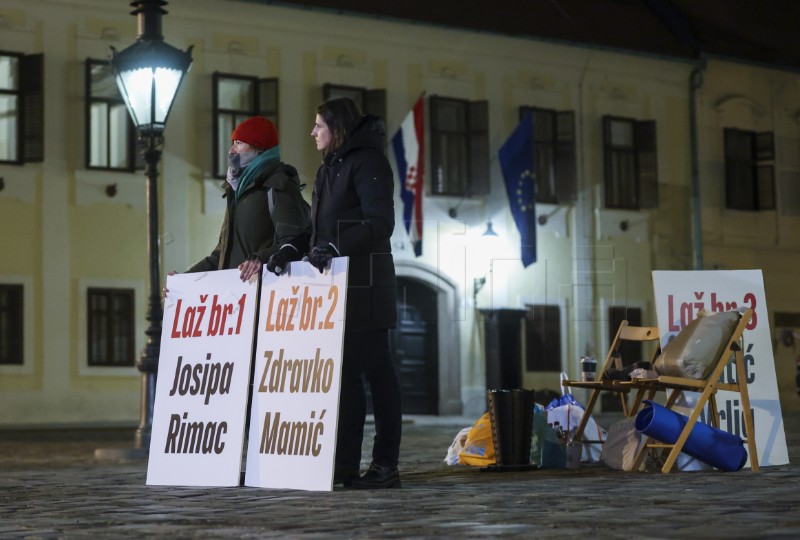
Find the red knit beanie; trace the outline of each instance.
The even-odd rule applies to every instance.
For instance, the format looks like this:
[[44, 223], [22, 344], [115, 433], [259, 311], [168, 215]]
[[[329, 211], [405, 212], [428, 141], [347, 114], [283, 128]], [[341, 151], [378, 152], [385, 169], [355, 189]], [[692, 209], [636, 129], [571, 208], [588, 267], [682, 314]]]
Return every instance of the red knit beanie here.
[[238, 140], [264, 150], [268, 150], [279, 144], [279, 139], [277, 130], [274, 124], [268, 119], [262, 116], [255, 116], [247, 119], [239, 124], [234, 130], [231, 137], [232, 141]]

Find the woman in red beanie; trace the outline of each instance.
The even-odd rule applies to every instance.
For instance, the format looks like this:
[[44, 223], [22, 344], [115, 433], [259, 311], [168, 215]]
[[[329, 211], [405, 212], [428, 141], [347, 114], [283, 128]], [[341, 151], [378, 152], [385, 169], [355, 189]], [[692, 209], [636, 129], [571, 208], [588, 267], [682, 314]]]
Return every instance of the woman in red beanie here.
[[[400, 389], [391, 359], [388, 332], [396, 323], [397, 285], [390, 240], [394, 226], [393, 174], [384, 152], [384, 126], [380, 119], [370, 115], [362, 116], [355, 103], [347, 97], [327, 101], [318, 107], [312, 136], [324, 158], [316, 177], [312, 199], [312, 231], [293, 240], [293, 246], [285, 246], [268, 261], [267, 269], [280, 275], [289, 261], [298, 259], [306, 253], [309, 262], [321, 272], [327, 267], [332, 257], [349, 256], [348, 281], [338, 429], [335, 457], [334, 483], [364, 489], [401, 487], [398, 465], [402, 425]], [[366, 400], [362, 374], [366, 377], [371, 389], [376, 432], [370, 467], [360, 476], [361, 451], [366, 415]]]
[[308, 229], [309, 225], [308, 205], [303, 198], [296, 168], [281, 162], [278, 132], [274, 124], [266, 117], [256, 116], [247, 119], [236, 126], [232, 134], [232, 144], [228, 156], [229, 164], [226, 181], [222, 184], [227, 205], [226, 212], [217, 245], [209, 255], [191, 267], [187, 272], [199, 272], [237, 268], [241, 271], [241, 279], [245, 281], [260, 271], [262, 264], [285, 243]]

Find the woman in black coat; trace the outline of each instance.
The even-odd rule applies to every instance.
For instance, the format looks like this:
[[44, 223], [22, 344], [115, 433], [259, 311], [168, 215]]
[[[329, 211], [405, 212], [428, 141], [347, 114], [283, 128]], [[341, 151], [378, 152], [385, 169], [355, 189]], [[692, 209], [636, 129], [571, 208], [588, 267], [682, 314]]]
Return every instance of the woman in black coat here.
[[[312, 232], [284, 246], [268, 262], [268, 269], [280, 274], [289, 261], [298, 259], [307, 252], [308, 261], [322, 272], [333, 257], [349, 256], [349, 265], [339, 422], [338, 426], [334, 483], [363, 489], [400, 487], [398, 463], [401, 434], [401, 395], [389, 348], [388, 331], [396, 325], [397, 284], [390, 241], [394, 225], [393, 173], [384, 152], [384, 128], [381, 120], [372, 116], [362, 116], [354, 102], [348, 98], [337, 98], [318, 106], [312, 136], [323, 155], [323, 162], [317, 173], [312, 199], [311, 217]], [[366, 419], [366, 401], [362, 375], [366, 377], [371, 389], [376, 432], [370, 468], [359, 477], [364, 424]]]

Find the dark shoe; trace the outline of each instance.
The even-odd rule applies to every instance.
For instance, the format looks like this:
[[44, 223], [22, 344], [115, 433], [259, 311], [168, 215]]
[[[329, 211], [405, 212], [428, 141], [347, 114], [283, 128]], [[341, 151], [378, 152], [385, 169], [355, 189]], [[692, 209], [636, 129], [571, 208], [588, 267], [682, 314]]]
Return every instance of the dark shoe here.
[[395, 488], [401, 487], [401, 482], [398, 469], [395, 467], [384, 466], [376, 463], [372, 463], [366, 472], [353, 482], [353, 487], [357, 489], [372, 489]]
[[359, 478], [359, 470], [355, 468], [335, 467], [333, 482], [334, 485], [342, 485], [345, 487], [351, 487], [354, 481]]

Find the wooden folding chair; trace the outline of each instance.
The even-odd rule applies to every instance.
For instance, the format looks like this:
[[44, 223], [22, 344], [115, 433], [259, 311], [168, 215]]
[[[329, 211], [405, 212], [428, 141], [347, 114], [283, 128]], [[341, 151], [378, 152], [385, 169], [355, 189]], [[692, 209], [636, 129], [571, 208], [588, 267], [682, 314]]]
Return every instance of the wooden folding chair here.
[[[744, 312], [729, 338], [723, 351], [714, 362], [714, 366], [707, 377], [699, 379], [665, 376], [660, 376], [656, 379], [638, 379], [626, 384], [631, 388], [646, 392], [649, 400], [659, 391], [669, 392], [665, 407], [670, 410], [684, 392], [697, 392], [699, 396], [680, 435], [674, 444], [665, 444], [648, 437], [639, 452], [633, 469], [638, 470], [646, 456], [653, 451], [659, 452], [664, 461], [661, 471], [666, 474], [671, 471], [704, 408], [708, 404], [711, 424], [719, 429], [719, 417], [716, 399], [717, 390], [738, 392], [743, 410], [750, 411], [750, 404], [743, 355], [742, 335], [752, 316], [752, 309], [748, 308]], [[759, 470], [753, 419], [751, 415], [746, 413], [744, 419], [751, 467], [754, 472]], [[736, 383], [720, 383], [722, 374], [732, 357], [736, 368]]]
[[[565, 380], [561, 382], [564, 387], [579, 388], [591, 390], [584, 413], [575, 435], [575, 440], [581, 440], [584, 431], [596, 403], [602, 392], [613, 392], [618, 395], [625, 415], [630, 417], [637, 412], [644, 391], [640, 391], [635, 400], [633, 407], [629, 404], [628, 394], [633, 388], [629, 387], [622, 381], [608, 379], [608, 374], [611, 369], [619, 369], [623, 368], [620, 349], [624, 341], [641, 342], [653, 342], [658, 343], [659, 339], [658, 327], [646, 327], [630, 326], [627, 320], [623, 320], [620, 325], [603, 364], [601, 369], [597, 373], [595, 381]], [[656, 356], [658, 350], [656, 346]]]

